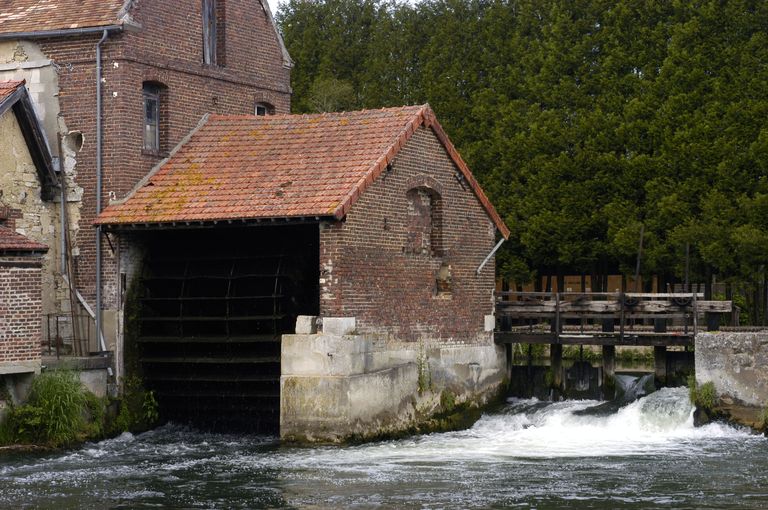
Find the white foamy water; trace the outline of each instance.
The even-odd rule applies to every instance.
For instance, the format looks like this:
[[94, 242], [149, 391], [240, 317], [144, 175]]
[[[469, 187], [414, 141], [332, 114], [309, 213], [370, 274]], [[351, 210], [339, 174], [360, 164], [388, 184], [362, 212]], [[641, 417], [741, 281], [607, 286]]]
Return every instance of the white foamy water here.
[[686, 388], [661, 390], [606, 415], [577, 414], [600, 403], [594, 401], [542, 402], [535, 400], [512, 400], [504, 408], [483, 417], [469, 430], [354, 446], [301, 448], [281, 445], [273, 438], [204, 434], [173, 425], [137, 436], [128, 434], [71, 452], [0, 459], [0, 508], [126, 508], [149, 507], [198, 508], [478, 508], [519, 506], [542, 508], [580, 507], [591, 508], [768, 508], [768, 447], [766, 440], [743, 429], [716, 424], [695, 429]]

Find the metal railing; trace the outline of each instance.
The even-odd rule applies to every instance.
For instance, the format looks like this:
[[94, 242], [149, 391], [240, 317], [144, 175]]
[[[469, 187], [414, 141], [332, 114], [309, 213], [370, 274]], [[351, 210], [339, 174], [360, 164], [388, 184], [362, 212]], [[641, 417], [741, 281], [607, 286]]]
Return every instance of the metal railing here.
[[95, 338], [95, 326], [93, 318], [87, 314], [46, 314], [45, 318], [46, 334], [46, 342], [43, 347], [44, 352], [47, 348], [47, 355], [66, 356], [88, 356], [93, 348], [92, 342]]

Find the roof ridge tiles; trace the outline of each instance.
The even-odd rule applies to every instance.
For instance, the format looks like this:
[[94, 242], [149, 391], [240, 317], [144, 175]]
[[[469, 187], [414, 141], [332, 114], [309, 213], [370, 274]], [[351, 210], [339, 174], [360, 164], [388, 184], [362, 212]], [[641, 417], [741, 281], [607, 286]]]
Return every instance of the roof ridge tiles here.
[[250, 219], [295, 216], [344, 218], [358, 198], [382, 173], [421, 126], [431, 129], [505, 238], [509, 232], [440, 126], [428, 103], [420, 105], [400, 106], [358, 111], [257, 117], [253, 115], [207, 115], [193, 132], [124, 199], [110, 204], [97, 219], [96, 224], [113, 226], [187, 221], [192, 214], [197, 219]]

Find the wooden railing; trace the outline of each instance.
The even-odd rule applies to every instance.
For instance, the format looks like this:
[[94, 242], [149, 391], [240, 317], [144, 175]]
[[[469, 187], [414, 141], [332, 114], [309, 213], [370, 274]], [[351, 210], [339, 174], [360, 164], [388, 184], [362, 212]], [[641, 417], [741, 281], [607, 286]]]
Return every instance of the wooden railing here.
[[[718, 329], [721, 314], [731, 313], [732, 305], [730, 301], [704, 300], [701, 293], [678, 293], [522, 292], [496, 292], [497, 339], [505, 342], [520, 341], [533, 342], [541, 336], [540, 342], [573, 343], [660, 345], [689, 344], [700, 328], [700, 319], [704, 318], [708, 330]], [[576, 337], [572, 332], [563, 331], [567, 322], [576, 323], [568, 325], [578, 329]], [[645, 321], [652, 322], [652, 331], [648, 331]], [[669, 332], [670, 325], [678, 329]], [[542, 330], [542, 326], [548, 326], [547, 330]], [[669, 338], [682, 336], [687, 338]], [[599, 331], [594, 330], [599, 324]]]

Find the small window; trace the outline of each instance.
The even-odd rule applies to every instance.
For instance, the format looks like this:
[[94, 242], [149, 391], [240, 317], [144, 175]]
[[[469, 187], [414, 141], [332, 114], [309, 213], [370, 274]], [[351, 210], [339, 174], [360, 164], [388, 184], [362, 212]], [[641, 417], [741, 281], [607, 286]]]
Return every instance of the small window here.
[[450, 295], [452, 288], [452, 267], [450, 264], [443, 262], [440, 267], [436, 275], [436, 293], [443, 296]]
[[203, 44], [203, 62], [208, 65], [216, 65], [221, 66], [225, 65], [225, 54], [224, 50], [225, 46], [225, 0], [202, 0]]
[[144, 84], [143, 88], [144, 120], [143, 149], [151, 151], [160, 151], [160, 91], [158, 87], [150, 84]]
[[407, 218], [407, 231], [406, 244], [404, 251], [411, 254], [426, 254], [437, 257], [442, 256], [442, 227], [441, 223], [442, 203], [440, 195], [432, 189], [424, 187], [418, 187], [408, 191], [406, 196], [408, 201]]
[[259, 116], [274, 115], [274, 107], [268, 103], [258, 102], [255, 106], [255, 115]]

